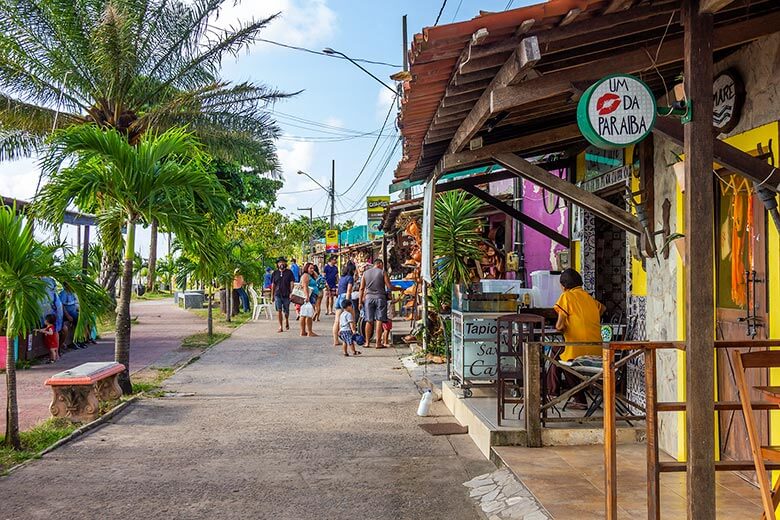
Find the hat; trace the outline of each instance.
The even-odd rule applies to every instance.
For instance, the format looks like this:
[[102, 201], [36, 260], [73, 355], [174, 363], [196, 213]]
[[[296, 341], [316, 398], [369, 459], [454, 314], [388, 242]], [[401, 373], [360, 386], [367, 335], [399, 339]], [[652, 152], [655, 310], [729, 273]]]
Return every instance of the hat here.
[[274, 270], [270, 267], [266, 267], [265, 272], [270, 272]]
[[277, 264], [281, 262], [285, 262], [286, 263], [287, 261], [285, 257], [279, 256], [276, 261]]

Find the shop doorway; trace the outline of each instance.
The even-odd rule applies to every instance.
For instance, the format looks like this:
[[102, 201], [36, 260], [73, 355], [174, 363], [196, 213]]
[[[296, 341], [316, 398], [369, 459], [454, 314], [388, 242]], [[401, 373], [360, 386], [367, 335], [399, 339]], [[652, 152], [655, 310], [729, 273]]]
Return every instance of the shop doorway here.
[[[597, 300], [605, 305], [606, 309], [603, 318], [611, 322], [616, 319], [622, 321], [626, 315], [627, 281], [627, 275], [626, 232], [610, 223], [596, 217], [595, 222], [595, 296]], [[602, 197], [607, 201], [619, 207], [624, 207], [625, 203], [620, 192]]]
[[[718, 339], [735, 340], [766, 339], [767, 317], [766, 250], [766, 217], [764, 207], [753, 191], [753, 184], [742, 176], [723, 170], [718, 172], [715, 197], [716, 215], [716, 292], [717, 320], [716, 331]], [[720, 413], [720, 447], [723, 460], [751, 460], [751, 452], [740, 411]], [[732, 354], [733, 350], [719, 350], [717, 354], [718, 382], [718, 398], [722, 401], [739, 401], [735, 386]], [[754, 413], [762, 445], [769, 444], [769, 415], [765, 410]], [[768, 370], [752, 369], [746, 372], [748, 388], [769, 383]], [[755, 483], [755, 472], [742, 472], [743, 477]], [[756, 401], [762, 400], [761, 393], [753, 391], [750, 399]]]

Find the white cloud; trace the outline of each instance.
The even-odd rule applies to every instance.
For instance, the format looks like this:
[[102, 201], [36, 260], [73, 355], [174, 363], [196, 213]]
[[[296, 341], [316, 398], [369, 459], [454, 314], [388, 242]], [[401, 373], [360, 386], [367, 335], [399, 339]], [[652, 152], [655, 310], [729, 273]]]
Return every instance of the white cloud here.
[[37, 159], [30, 158], [15, 161], [3, 162], [0, 166], [0, 195], [25, 200], [29, 200], [34, 196], [35, 188], [37, 184], [39, 172], [40, 171], [37, 165]]
[[395, 97], [394, 93], [386, 88], [380, 87], [378, 92], [377, 101], [377, 117], [380, 122], [384, 120], [390, 107], [394, 102]]
[[304, 175], [298, 175], [297, 171], [302, 170], [314, 177], [321, 185], [327, 187], [330, 182], [329, 176], [316, 174], [312, 171], [314, 166], [315, 152], [314, 144], [310, 142], [291, 142], [279, 141], [277, 152], [284, 176], [284, 185], [278, 197], [277, 206], [285, 208], [284, 213], [297, 214], [297, 207], [307, 207], [314, 206], [314, 216], [323, 214], [325, 206], [325, 191], [313, 181]]
[[226, 27], [240, 22], [245, 23], [253, 19], [261, 19], [280, 12], [280, 16], [269, 25], [261, 34], [263, 38], [288, 44], [309, 46], [329, 40], [335, 34], [337, 22], [336, 14], [327, 4], [327, 0], [246, 0], [242, 1], [238, 0], [234, 3], [226, 2], [214, 24], [220, 27]]

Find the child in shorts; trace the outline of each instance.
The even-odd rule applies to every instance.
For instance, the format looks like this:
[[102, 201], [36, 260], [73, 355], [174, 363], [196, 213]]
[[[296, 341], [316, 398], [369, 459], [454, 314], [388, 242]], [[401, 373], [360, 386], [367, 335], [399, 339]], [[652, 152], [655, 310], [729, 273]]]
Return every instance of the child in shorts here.
[[341, 314], [339, 318], [339, 337], [342, 343], [344, 356], [349, 356], [348, 349], [351, 346], [352, 355], [361, 355], [362, 353], [356, 350], [354, 338], [355, 332], [355, 326], [352, 313], [352, 304], [350, 300], [345, 299], [342, 305], [343, 312]]
[[392, 320], [388, 318], [388, 320], [382, 322], [382, 335], [381, 339], [383, 346], [388, 347], [392, 346], [391, 338], [392, 324]]
[[50, 314], [45, 317], [45, 328], [40, 329], [36, 329], [36, 331], [42, 333], [44, 336], [44, 343], [50, 354], [50, 359], [49, 363], [55, 363], [59, 358], [59, 335], [56, 330], [55, 326], [56, 322], [56, 317]]

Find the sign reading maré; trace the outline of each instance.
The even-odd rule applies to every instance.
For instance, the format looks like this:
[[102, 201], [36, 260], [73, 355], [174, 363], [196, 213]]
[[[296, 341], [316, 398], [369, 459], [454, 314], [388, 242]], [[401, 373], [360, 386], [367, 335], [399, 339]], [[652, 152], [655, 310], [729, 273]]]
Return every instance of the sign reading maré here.
[[579, 101], [577, 109], [577, 120], [584, 137], [592, 144], [601, 148], [610, 149], [627, 147], [644, 139], [651, 131], [655, 122], [656, 112], [656, 101], [651, 89], [638, 78], [628, 75], [612, 75], [601, 79], [587, 89]]
[[738, 123], [741, 115], [741, 110], [744, 103], [744, 84], [739, 74], [734, 70], [730, 69], [722, 72], [715, 77], [713, 84], [713, 125], [718, 133], [727, 133], [734, 129]]

